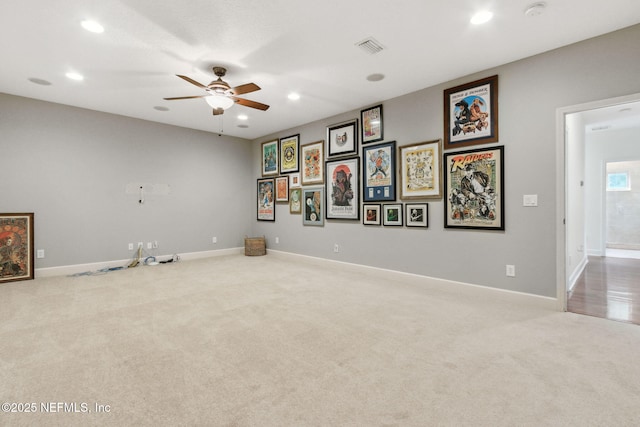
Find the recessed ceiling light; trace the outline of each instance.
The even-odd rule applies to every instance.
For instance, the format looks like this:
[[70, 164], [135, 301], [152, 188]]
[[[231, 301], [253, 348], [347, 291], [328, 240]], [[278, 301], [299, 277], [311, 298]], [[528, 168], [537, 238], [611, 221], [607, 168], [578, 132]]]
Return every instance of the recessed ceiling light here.
[[66, 72], [66, 77], [73, 80], [80, 81], [84, 80], [83, 74], [82, 76], [81, 74], [74, 72], [68, 72], [67, 74]]
[[385, 78], [384, 74], [379, 73], [375, 73], [366, 77], [367, 80], [373, 82], [375, 82], [383, 80]]
[[531, 17], [539, 16], [543, 13], [546, 6], [546, 2], [538, 2], [529, 5], [524, 12], [526, 16]]
[[293, 100], [298, 100], [300, 99], [300, 95], [296, 93], [291, 93], [288, 95], [288, 99]]
[[240, 120], [248, 120], [248, 116], [244, 114], [241, 114], [236, 117]]
[[95, 33], [102, 33], [104, 32], [104, 28], [102, 25], [95, 21], [91, 20], [83, 20], [81, 23], [82, 27], [88, 31]]
[[154, 106], [153, 108], [158, 111], [160, 111], [164, 112], [169, 111], [169, 108], [164, 106]]
[[36, 84], [46, 86], [51, 85], [52, 83], [46, 80], [37, 78], [29, 78], [28, 80]]
[[484, 11], [477, 12], [471, 19], [470, 22], [475, 25], [478, 25], [483, 24], [487, 22], [492, 19], [493, 15], [493, 13], [489, 11], [484, 10]]

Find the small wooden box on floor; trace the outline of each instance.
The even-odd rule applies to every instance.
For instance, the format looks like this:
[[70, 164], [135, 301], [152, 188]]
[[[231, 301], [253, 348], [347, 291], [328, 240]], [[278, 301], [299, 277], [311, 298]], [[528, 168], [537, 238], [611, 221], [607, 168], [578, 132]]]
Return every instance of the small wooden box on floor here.
[[266, 245], [264, 237], [251, 237], [253, 238], [245, 237], [245, 256], [259, 256], [266, 255]]

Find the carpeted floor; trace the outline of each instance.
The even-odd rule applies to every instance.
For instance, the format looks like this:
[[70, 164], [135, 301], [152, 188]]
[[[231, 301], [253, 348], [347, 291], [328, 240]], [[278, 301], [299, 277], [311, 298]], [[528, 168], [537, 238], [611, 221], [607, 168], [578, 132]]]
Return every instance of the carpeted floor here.
[[98, 276], [52, 277], [0, 285], [0, 400], [3, 404], [0, 425], [219, 426], [640, 426], [640, 326], [632, 325], [515, 303], [506, 294], [492, 291], [462, 292], [459, 285], [444, 286], [421, 279], [383, 274], [331, 263], [315, 263], [273, 254], [262, 257], [226, 256], [117, 271]]

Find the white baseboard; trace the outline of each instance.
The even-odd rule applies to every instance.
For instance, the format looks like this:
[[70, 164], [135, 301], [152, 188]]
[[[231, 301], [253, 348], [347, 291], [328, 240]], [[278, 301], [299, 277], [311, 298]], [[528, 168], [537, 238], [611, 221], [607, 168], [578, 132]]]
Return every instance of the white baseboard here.
[[[94, 272], [108, 268], [127, 267], [132, 261], [132, 258], [127, 259], [101, 262], [72, 265], [34, 269], [35, 277], [45, 277], [62, 276], [88, 272]], [[177, 254], [181, 260], [192, 260], [218, 256], [233, 255], [244, 252], [244, 248], [228, 248], [230, 249], [214, 250], [181, 254]], [[168, 255], [160, 255], [154, 257], [159, 261], [161, 260], [172, 259], [174, 255], [170, 254]]]
[[567, 286], [567, 292], [571, 291], [575, 285], [578, 279], [586, 267], [588, 263], [588, 258], [584, 256], [580, 263], [573, 272], [570, 276], [569, 279]]
[[559, 304], [557, 298], [547, 297], [526, 293], [461, 282], [404, 272], [395, 270], [391, 270], [358, 264], [349, 263], [333, 260], [267, 249], [268, 256], [269, 255], [281, 258], [302, 260], [316, 265], [325, 266], [328, 264], [338, 264], [343, 268], [351, 269], [356, 272], [374, 272], [379, 277], [382, 275], [392, 280], [400, 277], [404, 280], [408, 279], [424, 286], [430, 286], [448, 290], [455, 289], [455, 291], [477, 297], [488, 296], [495, 299], [502, 299], [506, 302], [528, 305], [555, 311], [559, 311]]

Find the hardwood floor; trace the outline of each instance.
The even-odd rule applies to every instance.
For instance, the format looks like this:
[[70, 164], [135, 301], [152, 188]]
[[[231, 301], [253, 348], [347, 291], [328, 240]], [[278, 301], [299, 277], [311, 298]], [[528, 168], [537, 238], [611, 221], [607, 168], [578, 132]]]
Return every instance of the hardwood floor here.
[[640, 259], [605, 257], [589, 257], [587, 266], [576, 283], [573, 289], [568, 293], [567, 310], [571, 312], [636, 324], [640, 324]]

